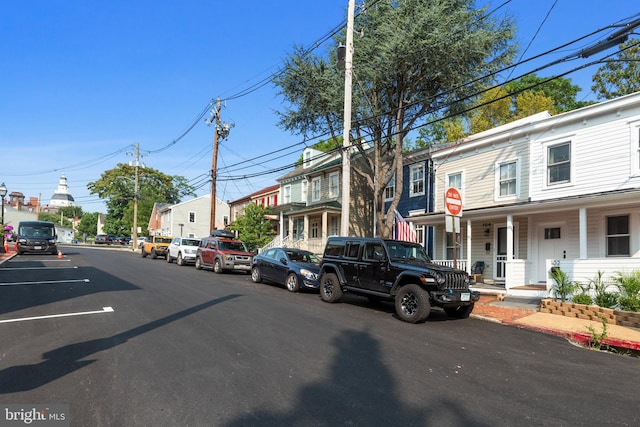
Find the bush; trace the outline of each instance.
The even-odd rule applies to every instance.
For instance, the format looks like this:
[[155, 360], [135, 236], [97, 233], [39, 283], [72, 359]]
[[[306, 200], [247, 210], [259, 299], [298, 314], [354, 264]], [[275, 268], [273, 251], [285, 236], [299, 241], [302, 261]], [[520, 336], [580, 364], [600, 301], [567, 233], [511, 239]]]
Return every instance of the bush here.
[[594, 290], [595, 294], [593, 298], [594, 303], [601, 307], [606, 308], [611, 308], [615, 306], [618, 302], [618, 296], [615, 294], [607, 291], [610, 285], [611, 284], [607, 282], [603, 279], [604, 273], [601, 271], [599, 269], [594, 279], [591, 279], [589, 283], [590, 288]]
[[591, 296], [585, 293], [580, 293], [582, 294], [574, 295], [572, 298], [572, 302], [576, 303], [577, 304], [591, 305], [593, 302], [593, 300]]
[[625, 274], [618, 272], [614, 279], [619, 292], [618, 302], [622, 310], [629, 311], [640, 311], [640, 271], [636, 270], [628, 274]]
[[559, 298], [563, 303], [568, 299], [575, 290], [577, 286], [575, 282], [569, 280], [568, 274], [557, 267], [552, 267], [550, 273], [551, 278], [553, 279], [555, 283], [552, 287], [552, 291], [555, 299]]

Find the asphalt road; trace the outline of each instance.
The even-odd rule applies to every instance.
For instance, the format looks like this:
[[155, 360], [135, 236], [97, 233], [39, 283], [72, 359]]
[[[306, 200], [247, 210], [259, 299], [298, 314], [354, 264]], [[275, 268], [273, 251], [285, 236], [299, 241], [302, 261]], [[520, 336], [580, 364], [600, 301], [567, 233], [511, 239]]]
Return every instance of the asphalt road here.
[[426, 324], [412, 325], [395, 319], [392, 304], [370, 304], [366, 299], [351, 296], [338, 304], [324, 304], [316, 293], [289, 293], [282, 287], [252, 283], [249, 274], [216, 274], [142, 257], [131, 252], [73, 247], [66, 249], [64, 258], [34, 255], [18, 256], [0, 268], [0, 404], [69, 403], [72, 426], [441, 426], [518, 426], [639, 425], [637, 380], [640, 359], [581, 349], [557, 337], [474, 319], [450, 320], [441, 312], [433, 312]]

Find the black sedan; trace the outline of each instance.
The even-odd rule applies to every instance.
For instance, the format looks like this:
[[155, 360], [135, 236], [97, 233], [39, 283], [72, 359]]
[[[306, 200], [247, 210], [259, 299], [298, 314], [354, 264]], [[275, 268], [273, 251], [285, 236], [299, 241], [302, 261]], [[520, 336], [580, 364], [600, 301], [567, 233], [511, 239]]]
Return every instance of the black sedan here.
[[302, 289], [319, 289], [318, 277], [320, 260], [316, 255], [308, 251], [290, 248], [270, 248], [253, 257], [253, 261], [251, 273], [252, 280], [257, 283], [262, 281], [275, 283], [285, 285], [287, 289], [292, 292], [296, 292]]

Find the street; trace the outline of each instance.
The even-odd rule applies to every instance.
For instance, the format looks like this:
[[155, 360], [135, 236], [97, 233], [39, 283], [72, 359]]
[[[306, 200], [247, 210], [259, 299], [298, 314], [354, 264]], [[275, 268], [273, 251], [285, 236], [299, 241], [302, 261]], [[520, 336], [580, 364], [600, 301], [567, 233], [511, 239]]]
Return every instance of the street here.
[[507, 426], [638, 425], [636, 380], [640, 359], [579, 348], [558, 337], [475, 319], [454, 320], [435, 310], [425, 324], [413, 325], [396, 320], [392, 304], [373, 304], [363, 298], [348, 296], [339, 304], [322, 303], [317, 293], [290, 293], [280, 286], [253, 283], [249, 275], [217, 273], [140, 257], [139, 252], [66, 246], [64, 256], [18, 255], [0, 269], [0, 404], [68, 403], [72, 426], [326, 426], [349, 425], [374, 426]]

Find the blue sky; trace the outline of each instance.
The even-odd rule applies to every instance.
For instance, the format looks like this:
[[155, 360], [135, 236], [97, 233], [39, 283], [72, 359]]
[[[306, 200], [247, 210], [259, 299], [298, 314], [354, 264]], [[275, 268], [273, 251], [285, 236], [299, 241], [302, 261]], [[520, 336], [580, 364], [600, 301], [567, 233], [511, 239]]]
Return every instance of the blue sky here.
[[[143, 163], [170, 175], [182, 175], [195, 184], [201, 184], [211, 168], [213, 129], [197, 119], [212, 99], [232, 97], [262, 81], [278, 69], [294, 44], [309, 46], [345, 20], [348, 0], [296, 1], [290, 0], [239, 1], [93, 0], [34, 0], [27, 2], [4, 2], [0, 30], [0, 140], [1, 154], [0, 178], [11, 191], [20, 191], [27, 197], [41, 197], [45, 205], [56, 190], [60, 174], [65, 173], [73, 196], [86, 212], [105, 211], [104, 203], [88, 192], [86, 183], [98, 179], [103, 171], [132, 160], [133, 145], [139, 143]], [[298, 159], [302, 144], [270, 156], [266, 154], [302, 142], [302, 138], [279, 129], [275, 112], [285, 107], [271, 83], [242, 97], [224, 102], [221, 119], [235, 124], [228, 139], [221, 142], [218, 161], [219, 175], [247, 176], [289, 164]], [[640, 7], [634, 1], [556, 0], [511, 0], [497, 12], [512, 14], [518, 25], [518, 41], [523, 49], [529, 46], [523, 58], [534, 56], [632, 16], [638, 17]], [[224, 200], [234, 200], [275, 183], [280, 173], [217, 183], [217, 196]], [[554, 55], [515, 69], [514, 76], [601, 40], [608, 32], [602, 32]], [[594, 100], [590, 81], [597, 65], [566, 76], [584, 89], [579, 98]], [[537, 74], [543, 76], [562, 73], [589, 62], [592, 58], [564, 63]], [[210, 187], [205, 185], [197, 191], [199, 195], [209, 193]], [[185, 137], [173, 142], [195, 123]], [[492, 1], [492, 9], [505, 1]], [[223, 168], [236, 164], [230, 173]]]

